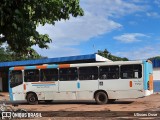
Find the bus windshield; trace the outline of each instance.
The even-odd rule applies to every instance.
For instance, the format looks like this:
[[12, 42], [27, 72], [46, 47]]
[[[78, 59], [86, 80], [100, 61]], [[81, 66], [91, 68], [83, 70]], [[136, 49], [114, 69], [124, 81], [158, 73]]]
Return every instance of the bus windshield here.
[[23, 80], [22, 71], [18, 70], [20, 71], [11, 71], [10, 74], [10, 87], [12, 88], [22, 84], [23, 82]]

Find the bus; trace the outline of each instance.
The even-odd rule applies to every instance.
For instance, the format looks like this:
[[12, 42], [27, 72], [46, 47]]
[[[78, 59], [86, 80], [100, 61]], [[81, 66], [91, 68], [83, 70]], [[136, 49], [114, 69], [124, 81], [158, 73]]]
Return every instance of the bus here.
[[113, 102], [118, 99], [131, 98], [138, 98], [148, 96], [153, 93], [153, 72], [152, 63], [149, 61], [118, 61], [116, 62], [105, 62], [89, 63], [67, 64], [58, 64], [27, 66], [21, 66], [13, 67], [9, 68], [9, 93], [11, 101], [20, 101], [24, 100], [31, 104], [38, 104], [39, 101], [51, 102], [54, 100], [95, 100], [97, 104], [105, 104], [111, 102]]

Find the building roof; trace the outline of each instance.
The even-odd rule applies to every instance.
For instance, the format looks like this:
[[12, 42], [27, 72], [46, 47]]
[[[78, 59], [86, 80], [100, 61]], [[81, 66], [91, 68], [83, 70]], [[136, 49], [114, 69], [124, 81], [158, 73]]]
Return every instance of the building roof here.
[[87, 64], [87, 62], [106, 61], [111, 61], [99, 55], [95, 54], [89, 54], [87, 55], [72, 56], [66, 57], [50, 58], [43, 59], [31, 60], [16, 61], [8, 62], [0, 62], [0, 67], [10, 67], [15, 66], [30, 65], [46, 64], [51, 64], [55, 63], [53, 64], [64, 63], [82, 63], [86, 62]]
[[154, 68], [159, 67], [160, 67], [160, 59], [154, 59], [153, 61], [152, 59], [153, 66]]

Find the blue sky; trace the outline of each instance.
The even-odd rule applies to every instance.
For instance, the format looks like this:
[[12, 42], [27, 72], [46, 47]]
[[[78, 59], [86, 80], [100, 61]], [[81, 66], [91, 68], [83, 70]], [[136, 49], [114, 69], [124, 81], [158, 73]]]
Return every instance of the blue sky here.
[[40, 26], [36, 29], [42, 34], [47, 33], [50, 37], [52, 39], [52, 43], [48, 44], [50, 49], [41, 49], [36, 46], [32, 47], [40, 54], [46, 56], [50, 58], [68, 56], [78, 55], [91, 54], [96, 52], [100, 50], [108, 49], [112, 54], [122, 57], [126, 57], [130, 59], [130, 60], [147, 59], [147, 58], [160, 55], [160, 29], [159, 31], [160, 25], [160, 0], [80, 0], [80, 4], [84, 11], [84, 16], [75, 18], [71, 17], [70, 20], [64, 20], [56, 22], [54, 26], [50, 25]]

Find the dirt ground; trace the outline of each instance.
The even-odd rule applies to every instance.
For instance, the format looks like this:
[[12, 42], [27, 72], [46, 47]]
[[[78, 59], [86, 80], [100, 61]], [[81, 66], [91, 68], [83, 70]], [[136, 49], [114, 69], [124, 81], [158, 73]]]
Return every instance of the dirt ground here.
[[[144, 117], [141, 113], [142, 111], [145, 116], [147, 113], [146, 119], [150, 118], [151, 119], [159, 119], [160, 115], [160, 94], [156, 93], [158, 94], [153, 94], [153, 95], [142, 98], [134, 99], [130, 99], [118, 100], [111, 104], [102, 105], [98, 105], [93, 101], [55, 101], [49, 104], [43, 103], [45, 102], [41, 102], [37, 105], [29, 105], [26, 103], [21, 104], [15, 109], [20, 108], [28, 110], [26, 111], [42, 112], [42, 111], [47, 113], [49, 114], [54, 113], [51, 115], [49, 115], [53, 117], [42, 117], [41, 119], [47, 120], [58, 119], [62, 120], [64, 119], [66, 120], [71, 119], [75, 120], [75, 119], [79, 120], [84, 119], [116, 119], [120, 116], [121, 119], [126, 119], [131, 117], [136, 117], [136, 119], [140, 119], [140, 118]], [[0, 93], [0, 100], [4, 100], [4, 99], [8, 100], [9, 98], [8, 93]], [[149, 115], [148, 117], [148, 112], [150, 115], [150, 112], [154, 114], [151, 116]], [[109, 114], [114, 114], [113, 116]], [[63, 114], [62, 116], [59, 114]]]

